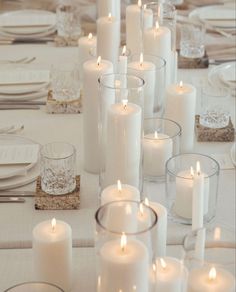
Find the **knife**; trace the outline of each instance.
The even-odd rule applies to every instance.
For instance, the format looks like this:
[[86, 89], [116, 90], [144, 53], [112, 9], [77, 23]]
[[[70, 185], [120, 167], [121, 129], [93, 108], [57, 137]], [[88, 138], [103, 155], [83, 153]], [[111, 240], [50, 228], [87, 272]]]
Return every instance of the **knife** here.
[[43, 38], [23, 38], [7, 39], [0, 39], [0, 44], [7, 44], [5, 45], [14, 44], [35, 44], [43, 44], [51, 41], [51, 42], [55, 40], [53, 39], [55, 38], [51, 37]]
[[35, 197], [35, 192], [33, 191], [24, 191], [16, 190], [13, 190], [9, 191], [0, 191], [0, 198], [3, 197], [30, 197]]
[[0, 197], [0, 203], [24, 203], [25, 201], [25, 199], [24, 198], [14, 197]]
[[40, 109], [40, 106], [36, 105], [30, 105], [18, 104], [20, 105], [14, 104], [0, 104], [0, 110], [11, 110], [22, 109], [20, 110], [29, 109], [36, 110]]
[[7, 106], [15, 105], [46, 105], [46, 101], [19, 101], [21, 100], [17, 101], [5, 100], [0, 100], [0, 105], [9, 105]]

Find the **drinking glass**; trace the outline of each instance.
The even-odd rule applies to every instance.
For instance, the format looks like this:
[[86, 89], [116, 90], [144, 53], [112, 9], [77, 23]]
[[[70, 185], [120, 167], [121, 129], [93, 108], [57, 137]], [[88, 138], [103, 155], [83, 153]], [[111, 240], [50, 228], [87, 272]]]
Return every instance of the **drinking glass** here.
[[41, 187], [43, 191], [49, 194], [54, 195], [61, 195], [66, 194], [71, 192], [75, 189], [76, 185], [76, 150], [74, 146], [70, 144], [63, 142], [53, 142], [42, 146], [40, 151], [41, 157]]
[[204, 45], [205, 39], [205, 29], [204, 25], [200, 24], [185, 24], [181, 26], [181, 30], [180, 49], [180, 55], [186, 58], [200, 58], [204, 56], [205, 50], [205, 43]]
[[230, 112], [230, 92], [228, 88], [224, 87], [213, 87], [209, 85], [201, 88], [201, 108], [202, 106], [200, 117], [200, 124], [206, 127], [213, 128], [221, 128], [225, 127], [229, 124]]

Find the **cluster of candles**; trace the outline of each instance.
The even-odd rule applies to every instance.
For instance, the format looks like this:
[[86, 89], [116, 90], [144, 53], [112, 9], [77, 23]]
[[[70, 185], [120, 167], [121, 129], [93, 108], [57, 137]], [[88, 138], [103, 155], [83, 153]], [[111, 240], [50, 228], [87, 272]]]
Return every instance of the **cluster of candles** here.
[[[114, 0], [99, 1], [98, 4], [97, 37], [90, 35], [79, 39], [79, 58], [82, 65], [83, 95], [84, 168], [87, 172], [98, 174], [100, 170], [99, 135], [99, 126], [100, 121], [99, 108], [107, 109], [106, 117], [102, 117], [107, 123], [106, 136], [107, 141], [105, 187], [101, 194], [101, 205], [116, 201], [125, 200], [140, 202], [139, 181], [139, 165], [140, 161], [142, 113], [146, 116], [153, 114], [156, 70], [155, 64], [144, 60], [144, 55], [152, 55], [162, 57], [166, 62], [166, 109], [165, 116], [179, 123], [182, 128], [181, 151], [186, 152], [191, 150], [193, 142], [196, 95], [196, 89], [190, 84], [171, 84], [172, 51], [171, 46], [171, 32], [166, 26], [159, 26], [158, 22], [153, 23], [154, 16], [152, 10], [142, 5], [140, 0], [136, 4], [127, 6], [126, 13], [126, 45], [132, 54], [136, 53], [140, 55], [139, 61], [128, 62], [126, 46], [119, 57], [120, 37], [120, 1]], [[227, 271], [212, 267], [208, 269], [200, 267], [188, 273], [182, 262], [174, 258], [166, 257], [167, 217], [167, 209], [159, 203], [150, 202], [146, 199], [139, 206], [138, 214], [128, 222], [123, 220], [121, 214], [116, 216], [115, 211], [109, 218], [109, 227], [118, 226], [122, 230], [122, 224], [128, 229], [127, 225], [142, 221], [143, 225], [147, 224], [143, 206], [150, 206], [157, 214], [158, 220], [155, 232], [155, 241], [154, 252], [157, 257], [154, 264], [150, 265], [149, 250], [139, 239], [124, 233], [120, 234], [120, 238], [110, 239], [102, 245], [99, 252], [101, 273], [98, 277], [97, 291], [107, 292], [116, 291], [133, 291], [148, 292], [150, 285], [154, 287], [154, 291], [178, 292], [183, 290], [184, 281], [188, 276], [188, 291], [199, 291], [203, 292], [220, 291], [233, 291], [235, 284], [235, 278]], [[33, 247], [36, 273], [38, 280], [54, 283], [62, 287], [66, 291], [70, 291], [72, 280], [72, 236], [71, 227], [64, 222], [53, 220], [39, 223], [33, 230]], [[191, 173], [187, 170], [177, 176], [175, 210], [177, 214], [185, 218], [192, 218], [194, 230], [203, 226], [203, 217], [208, 211], [208, 202], [209, 182], [206, 174], [202, 173], [198, 162], [196, 171]], [[116, 104], [113, 95], [103, 96], [101, 105], [98, 79], [105, 74], [115, 73], [136, 75], [145, 81], [144, 94], [144, 108], [127, 100], [127, 96], [122, 96]], [[151, 176], [164, 175], [166, 162], [173, 154], [173, 143], [168, 135], [156, 131], [147, 135], [143, 140], [144, 158], [143, 172]], [[126, 133], [126, 143], [120, 143], [123, 133]], [[198, 244], [199, 250], [203, 245], [204, 235]], [[92, 58], [92, 52], [96, 52], [97, 58]], [[126, 88], [125, 79], [122, 87]], [[122, 180], [114, 184], [118, 178]], [[127, 182], [122, 186], [121, 181]]]

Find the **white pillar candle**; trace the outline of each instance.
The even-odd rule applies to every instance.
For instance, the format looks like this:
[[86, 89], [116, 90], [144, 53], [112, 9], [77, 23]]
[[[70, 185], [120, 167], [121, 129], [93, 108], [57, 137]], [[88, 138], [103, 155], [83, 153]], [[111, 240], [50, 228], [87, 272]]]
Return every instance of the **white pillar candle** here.
[[148, 9], [146, 6], [148, 5], [144, 4], [146, 5], [143, 5], [143, 28], [142, 26], [143, 31], [147, 29], [152, 27], [153, 25], [153, 13], [152, 9]]
[[188, 292], [200, 292], [198, 291], [205, 292], [234, 292], [235, 290], [235, 278], [232, 274], [227, 271], [223, 269], [218, 269], [216, 270], [213, 266], [209, 271], [209, 268], [204, 267], [202, 268], [194, 269], [190, 272], [188, 280]]
[[101, 283], [101, 291], [106, 292], [117, 291], [128, 291], [147, 292], [149, 291], [148, 274], [148, 251], [144, 244], [137, 240], [133, 239], [127, 240], [125, 235], [121, 236], [121, 241], [117, 240], [109, 241], [104, 244], [101, 248], [100, 253]]
[[200, 164], [201, 163], [197, 162], [197, 168], [193, 178], [193, 184], [192, 213], [192, 230], [195, 230], [203, 227], [204, 207], [204, 174], [201, 173], [200, 168]]
[[158, 217], [157, 220], [155, 239], [155, 244], [154, 248], [155, 254], [157, 257], [165, 257], [166, 255], [167, 234], [167, 209], [162, 205], [158, 203], [154, 202], [149, 202], [150, 206], [156, 213]]
[[114, 0], [98, 0], [97, 2], [97, 6], [98, 18], [106, 16], [110, 13], [115, 16], [119, 21], [120, 19], [120, 2], [122, 1]]
[[161, 57], [166, 61], [166, 83], [170, 85], [171, 75], [171, 66], [172, 60], [171, 45], [171, 32], [168, 28], [163, 26], [159, 27], [158, 23], [156, 23], [156, 27], [153, 27], [145, 30], [143, 34], [143, 38], [144, 54], [153, 55]]
[[97, 56], [101, 56], [103, 60], [104, 59], [108, 60], [112, 62], [115, 68], [117, 67], [118, 58], [119, 54], [120, 38], [120, 23], [115, 17], [110, 14], [108, 16], [99, 18], [97, 21]]
[[181, 142], [181, 152], [189, 152], [193, 149], [194, 133], [195, 114], [196, 98], [196, 88], [189, 84], [183, 84], [181, 81], [180, 84], [173, 84], [167, 87], [166, 92], [166, 104], [165, 117], [171, 119], [180, 124], [182, 129]]
[[84, 37], [81, 37], [78, 42], [78, 47], [79, 63], [80, 71], [81, 75], [80, 78], [83, 82], [83, 66], [84, 62], [93, 58], [92, 55], [92, 50], [96, 50], [96, 37], [94, 37], [90, 32], [89, 35]]
[[118, 73], [121, 74], [127, 74], [127, 61], [126, 50], [126, 46], [124, 46], [122, 51], [122, 55], [119, 56], [118, 67]]
[[159, 258], [156, 260], [156, 264], [154, 270], [156, 283], [154, 292], [155, 291], [162, 292], [181, 292], [183, 291], [184, 281], [186, 280], [187, 274], [188, 273], [186, 269], [183, 265], [178, 259], [169, 257], [165, 257], [163, 258]]
[[176, 83], [178, 78], [177, 79], [178, 65], [178, 55], [177, 51], [173, 50], [172, 50], [171, 67], [171, 75], [172, 73], [171, 79], [171, 83]]
[[[86, 171], [94, 173], [99, 173], [100, 167], [99, 139], [98, 135], [99, 113], [99, 85], [98, 81], [99, 77], [103, 74], [113, 73], [113, 65], [109, 61], [97, 59], [99, 60], [93, 59], [85, 62], [83, 66], [84, 78], [84, 87], [83, 110], [83, 124], [84, 146], [84, 167]], [[105, 99], [104, 97], [103, 101], [108, 103], [111, 102], [109, 98]], [[104, 104], [103, 107], [108, 106]]]
[[139, 77], [143, 79], [145, 83], [144, 88], [144, 116], [145, 118], [150, 117], [152, 117], [154, 112], [154, 105], [155, 85], [155, 79], [156, 75], [155, 64], [143, 60], [143, 55], [141, 52], [140, 56], [140, 60], [131, 62], [128, 65], [128, 72], [130, 75], [134, 75]]
[[161, 176], [165, 175], [165, 165], [167, 160], [171, 157], [172, 157], [173, 147], [173, 141], [168, 135], [160, 133], [154, 132], [156, 133], [145, 135], [143, 139], [143, 174], [149, 176]]
[[127, 184], [139, 187], [140, 152], [141, 136], [141, 110], [140, 106], [131, 103], [127, 103], [127, 99], [122, 101], [124, 102], [111, 105], [108, 110], [107, 125], [107, 135], [106, 156], [105, 179], [105, 185], [107, 186], [116, 183], [118, 179]]
[[142, 4], [141, 0], [137, 0], [137, 4], [132, 5], [128, 5], [126, 9], [126, 44], [128, 48], [131, 52], [132, 54], [139, 53], [141, 52], [142, 48], [142, 41], [141, 12], [141, 8]]
[[107, 187], [102, 191], [101, 196], [101, 205], [114, 201], [127, 200], [140, 201], [140, 193], [138, 189], [130, 185], [125, 184], [121, 184], [120, 180], [118, 180], [117, 185], [112, 185]]
[[[177, 214], [178, 215], [184, 218], [191, 219], [192, 217], [192, 208], [193, 202], [192, 204], [193, 196], [193, 179], [194, 173], [193, 169], [191, 168], [192, 170], [188, 170], [179, 172], [176, 177], [176, 193], [174, 209]], [[207, 214], [208, 210], [209, 192], [209, 179], [206, 174], [202, 173], [204, 176], [204, 215]]]
[[57, 221], [54, 219], [51, 221], [44, 221], [38, 224], [33, 230], [33, 251], [35, 272], [35, 276], [38, 281], [48, 282], [57, 285], [66, 291], [70, 291], [71, 286], [72, 282], [72, 234], [71, 227], [66, 223], [62, 221]]

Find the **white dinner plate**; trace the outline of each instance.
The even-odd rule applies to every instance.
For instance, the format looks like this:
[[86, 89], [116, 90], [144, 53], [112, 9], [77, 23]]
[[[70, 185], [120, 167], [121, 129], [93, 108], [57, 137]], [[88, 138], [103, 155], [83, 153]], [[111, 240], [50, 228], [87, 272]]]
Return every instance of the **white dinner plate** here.
[[232, 7], [224, 5], [212, 5], [214, 6], [209, 6], [197, 8], [190, 12], [189, 17], [194, 20], [198, 20], [199, 19], [213, 26], [221, 28], [232, 28], [236, 27], [235, 20], [235, 12], [233, 8], [232, 10]]
[[37, 92], [22, 94], [8, 95], [10, 94], [4, 95], [5, 94], [0, 94], [0, 101], [27, 101], [39, 99], [44, 98], [46, 98], [48, 94], [48, 90], [46, 89], [47, 90], [42, 90]]
[[[29, 10], [25, 9], [27, 10], [21, 10], [2, 13], [0, 16], [0, 30], [6, 33], [20, 35], [27, 35], [43, 33], [53, 28], [55, 28], [56, 24], [56, 17], [55, 13], [47, 11], [41, 10]], [[51, 19], [50, 20], [50, 21], [45, 23], [45, 25], [38, 25], [38, 26], [32, 23], [32, 25], [31, 26], [29, 22], [27, 25], [22, 25], [18, 23], [17, 22], [15, 26], [4, 26], [4, 22], [5, 22], [10, 18], [15, 18], [19, 17], [25, 19], [30, 18], [37, 19], [37, 15], [38, 16], [42, 19], [42, 17]]]
[[[25, 180], [28, 175], [29, 175], [28, 171], [36, 165], [36, 163], [27, 163], [25, 164], [18, 164], [0, 165], [0, 189], [3, 184], [4, 184], [6, 180], [18, 179], [19, 180]], [[10, 145], [35, 144], [37, 143], [28, 138], [16, 135], [1, 134], [0, 137], [0, 144], [3, 145]]]
[[32, 39], [44, 37], [48, 36], [52, 34], [56, 31], [56, 27], [53, 27], [51, 28], [46, 31], [41, 33], [29, 34], [21, 34], [9, 33], [8, 31], [8, 33], [0, 29], [0, 35], [4, 37], [4, 36], [6, 37], [15, 38], [19, 39], [22, 38], [26, 39], [27, 38], [29, 39], [34, 38]]
[[[230, 63], [225, 63], [211, 68], [208, 74], [208, 79], [209, 83], [213, 86], [218, 86], [227, 87], [233, 90], [236, 88], [236, 82], [230, 81], [233, 76], [234, 79], [235, 73], [233, 71], [236, 65], [235, 66], [235, 62], [228, 62]], [[232, 70], [231, 74], [228, 73]], [[233, 74], [234, 76], [231, 75]]]

